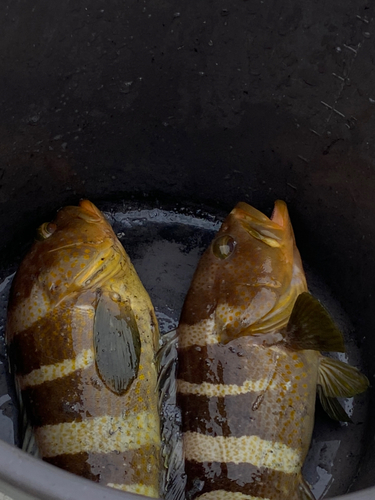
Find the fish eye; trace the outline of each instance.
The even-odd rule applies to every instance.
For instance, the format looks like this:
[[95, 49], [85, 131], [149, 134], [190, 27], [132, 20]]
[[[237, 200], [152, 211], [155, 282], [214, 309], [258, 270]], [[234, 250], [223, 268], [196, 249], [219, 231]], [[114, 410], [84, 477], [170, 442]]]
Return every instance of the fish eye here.
[[213, 242], [212, 249], [213, 252], [216, 257], [223, 260], [227, 258], [232, 254], [234, 250], [236, 245], [236, 241], [231, 236], [227, 235], [222, 235]]
[[36, 238], [39, 240], [44, 240], [48, 238], [56, 231], [57, 227], [57, 225], [51, 222], [47, 222], [43, 224], [37, 229], [37, 233]]

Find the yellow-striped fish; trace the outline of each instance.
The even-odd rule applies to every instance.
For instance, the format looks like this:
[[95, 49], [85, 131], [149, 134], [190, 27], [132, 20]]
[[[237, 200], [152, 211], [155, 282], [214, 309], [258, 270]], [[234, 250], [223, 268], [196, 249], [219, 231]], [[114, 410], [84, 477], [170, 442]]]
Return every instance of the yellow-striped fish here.
[[178, 367], [177, 398], [182, 411], [183, 446], [187, 481], [185, 497], [189, 500], [291, 500], [312, 499], [313, 495], [300, 473], [309, 447], [313, 426], [316, 390], [328, 414], [339, 421], [349, 419], [335, 397], [350, 397], [367, 389], [368, 381], [357, 369], [334, 359], [323, 356], [320, 351], [344, 351], [343, 338], [326, 311], [308, 292], [303, 268], [285, 203], [277, 200], [271, 219], [245, 203], [239, 203], [226, 219], [211, 245], [201, 258], [185, 301], [178, 329]]
[[12, 368], [27, 416], [32, 425], [39, 454], [45, 461], [94, 481], [123, 490], [140, 493], [152, 497], [159, 497], [160, 449], [160, 437], [154, 357], [159, 341], [158, 327], [152, 304], [128, 256], [101, 212], [90, 201], [84, 200], [78, 206], [69, 206], [60, 210], [53, 222], [43, 224], [38, 231], [38, 238], [21, 264], [13, 281], [9, 306], [6, 332]]

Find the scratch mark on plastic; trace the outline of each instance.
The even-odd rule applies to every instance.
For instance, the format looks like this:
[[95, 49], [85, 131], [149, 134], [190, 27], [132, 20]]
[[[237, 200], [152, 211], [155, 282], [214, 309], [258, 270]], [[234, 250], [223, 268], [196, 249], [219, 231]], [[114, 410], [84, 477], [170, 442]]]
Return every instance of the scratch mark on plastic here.
[[345, 44], [343, 44], [344, 47], [349, 50], [356, 54], [357, 54], [357, 50], [352, 47], [349, 46]]
[[357, 14], [356, 18], [367, 24], [369, 24], [369, 20], [358, 15]]
[[321, 104], [328, 108], [328, 109], [332, 110], [332, 106], [331, 106], [323, 101], [321, 101]]
[[337, 73], [332, 73], [333, 76], [337, 78], [343, 82], [345, 82], [345, 78], [341, 77], [342, 76], [335, 74]]
[[309, 160], [308, 160], [302, 156], [301, 155], [297, 155], [297, 157], [306, 163], [309, 163]]
[[310, 131], [311, 132], [319, 137], [321, 136], [318, 132], [312, 129], [309, 129]]
[[333, 112], [334, 112], [340, 116], [344, 118], [345, 118], [345, 115], [336, 109], [334, 108], [332, 108]]

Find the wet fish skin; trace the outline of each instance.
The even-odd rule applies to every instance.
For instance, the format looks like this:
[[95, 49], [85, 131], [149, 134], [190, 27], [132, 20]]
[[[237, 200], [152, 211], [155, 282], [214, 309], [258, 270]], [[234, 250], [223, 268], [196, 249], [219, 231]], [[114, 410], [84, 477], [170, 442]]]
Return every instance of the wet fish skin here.
[[314, 499], [301, 474], [301, 469], [311, 441], [317, 387], [324, 407], [333, 418], [349, 420], [335, 397], [350, 397], [367, 389], [368, 379], [355, 368], [321, 355], [320, 351], [344, 351], [342, 336], [323, 307], [309, 294], [300, 256], [296, 244], [286, 205], [277, 200], [271, 219], [245, 203], [238, 204], [229, 215], [199, 263], [185, 301], [178, 328], [178, 365], [177, 400], [181, 409], [186, 481], [185, 494], [187, 499], [214, 500], [297, 500]]
[[13, 281], [9, 304], [6, 334], [12, 369], [27, 416], [32, 425], [39, 454], [44, 460], [69, 471], [109, 486], [154, 497], [159, 497], [160, 437], [154, 356], [159, 344], [159, 331], [152, 304], [128, 256], [101, 212], [89, 201], [83, 200], [78, 207], [66, 207], [60, 210], [52, 223], [42, 225], [38, 232], [38, 239], [22, 262]]

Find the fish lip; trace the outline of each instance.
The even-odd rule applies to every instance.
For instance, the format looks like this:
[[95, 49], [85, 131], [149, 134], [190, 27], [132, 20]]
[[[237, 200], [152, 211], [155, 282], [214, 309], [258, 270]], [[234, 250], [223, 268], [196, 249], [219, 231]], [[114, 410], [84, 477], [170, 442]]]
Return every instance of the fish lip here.
[[263, 226], [273, 227], [276, 225], [282, 228], [285, 227], [289, 219], [288, 211], [287, 206], [285, 202], [281, 200], [276, 200], [270, 217], [267, 217], [266, 215], [250, 205], [244, 202], [238, 203], [232, 212], [237, 218], [251, 222], [255, 224], [260, 224]]
[[82, 199], [79, 203], [79, 207], [81, 208], [81, 212], [80, 214], [81, 218], [82, 218], [88, 222], [98, 222], [103, 220], [103, 216], [102, 214], [92, 202], [87, 199]]
[[[269, 218], [261, 212], [246, 203], [242, 202], [238, 203], [231, 213], [237, 220], [248, 234], [258, 240], [262, 241], [272, 247], [279, 247], [283, 238], [284, 224], [286, 222], [285, 215], [286, 205], [283, 201], [277, 200], [271, 218]], [[281, 220], [281, 226], [279, 223]]]
[[240, 219], [249, 221], [250, 220], [257, 222], [265, 223], [269, 223], [271, 219], [264, 214], [263, 213], [247, 203], [243, 202], [239, 202], [232, 211], [231, 213]]
[[283, 228], [285, 228], [289, 220], [288, 210], [285, 202], [281, 200], [276, 200], [274, 204], [274, 206], [270, 219], [272, 222]]

